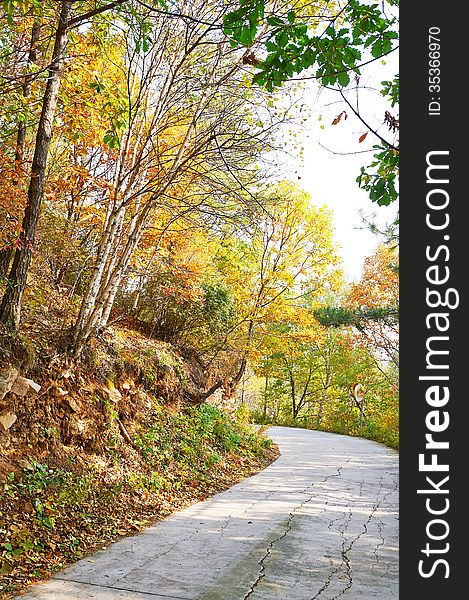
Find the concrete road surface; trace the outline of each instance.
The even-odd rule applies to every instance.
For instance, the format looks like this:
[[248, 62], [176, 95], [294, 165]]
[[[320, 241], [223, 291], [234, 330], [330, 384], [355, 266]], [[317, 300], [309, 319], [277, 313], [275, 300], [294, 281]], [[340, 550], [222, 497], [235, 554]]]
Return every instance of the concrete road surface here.
[[268, 433], [280, 447], [281, 457], [264, 471], [207, 500], [177, 513], [137, 535], [122, 540], [64, 570], [48, 583], [35, 586], [20, 598], [64, 600], [137, 600], [164, 599], [187, 600], [351, 600], [398, 599], [398, 453], [382, 445], [362, 439], [299, 429], [272, 427]]

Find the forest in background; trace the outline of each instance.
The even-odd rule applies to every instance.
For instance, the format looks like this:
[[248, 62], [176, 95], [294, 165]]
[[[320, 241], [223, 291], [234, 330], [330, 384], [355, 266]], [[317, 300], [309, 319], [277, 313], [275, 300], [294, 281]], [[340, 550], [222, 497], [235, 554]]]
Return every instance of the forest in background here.
[[[373, 128], [346, 91], [358, 89], [360, 65], [390, 54], [396, 37], [394, 20], [376, 4], [312, 2], [213, 2], [183, 0], [179, 2], [4, 0], [1, 5], [0, 266], [0, 435], [5, 514], [26, 513], [28, 523], [21, 529], [9, 521], [2, 552], [2, 570], [12, 591], [40, 553], [43, 558], [35, 577], [93, 547], [82, 535], [110, 497], [128, 507], [138, 495], [140, 510], [185, 493], [193, 474], [195, 499], [216, 469], [232, 468], [246, 475], [275, 457], [266, 438], [247, 429], [247, 422], [283, 424], [364, 436], [398, 448], [398, 240], [394, 229], [365, 262], [360, 280], [350, 284], [343, 276], [330, 213], [278, 167], [292, 127], [303, 126], [296, 75], [312, 74], [324, 86], [335, 87], [345, 106], [333, 125], [350, 116], [358, 118], [376, 140], [372, 162], [357, 174], [357, 182], [379, 206], [397, 200], [398, 129], [397, 80], [382, 82], [380, 93], [390, 101], [380, 130]], [[47, 539], [72, 504], [88, 505], [65, 540], [59, 536], [50, 548]], [[358, 383], [363, 395], [351, 394]], [[108, 527], [105, 514], [98, 528]]]

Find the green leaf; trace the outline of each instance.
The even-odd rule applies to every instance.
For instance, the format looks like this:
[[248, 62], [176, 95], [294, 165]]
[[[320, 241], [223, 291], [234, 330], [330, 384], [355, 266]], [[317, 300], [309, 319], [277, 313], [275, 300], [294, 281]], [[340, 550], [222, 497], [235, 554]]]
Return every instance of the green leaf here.
[[7, 10], [7, 21], [8, 25], [12, 25], [13, 21], [14, 2], [13, 0], [9, 0], [6, 4]]
[[99, 82], [89, 83], [88, 86], [89, 88], [94, 90], [98, 93], [100, 94], [104, 92], [105, 91], [105, 87], [103, 83]]
[[276, 16], [271, 16], [267, 18], [267, 23], [272, 26], [282, 26], [284, 25], [284, 21], [280, 18]]
[[275, 39], [279, 47], [285, 47], [289, 40], [287, 33], [283, 30], [277, 34], [277, 35]]
[[338, 74], [337, 75], [337, 79], [339, 84], [343, 87], [344, 87], [348, 86], [350, 82], [350, 78], [348, 73], [347, 72], [343, 72]]
[[244, 46], [249, 46], [251, 45], [253, 41], [253, 36], [250, 27], [244, 26], [243, 26], [241, 30], [241, 32], [238, 39], [240, 43]]
[[371, 53], [374, 58], [378, 58], [383, 55], [386, 51], [384, 46], [382, 40], [377, 40], [373, 45], [371, 51]]
[[104, 143], [111, 149], [118, 148], [119, 146], [119, 139], [117, 135], [114, 131], [110, 130], [108, 130], [105, 134], [103, 138]]
[[234, 24], [242, 18], [243, 14], [240, 10], [230, 12], [223, 17], [223, 22], [225, 26]]

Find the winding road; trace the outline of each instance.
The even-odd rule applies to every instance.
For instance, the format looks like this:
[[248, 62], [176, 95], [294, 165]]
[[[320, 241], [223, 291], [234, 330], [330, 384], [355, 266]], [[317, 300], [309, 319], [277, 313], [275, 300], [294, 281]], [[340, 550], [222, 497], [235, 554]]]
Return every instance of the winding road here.
[[101, 551], [70, 566], [47, 583], [34, 586], [20, 598], [31, 600], [138, 600], [164, 599], [185, 600], [366, 600], [385, 600], [398, 598], [398, 453], [380, 444], [363, 439], [292, 428], [270, 427], [268, 434], [279, 446], [282, 456], [262, 472], [205, 501], [177, 513], [137, 535], [126, 538]]

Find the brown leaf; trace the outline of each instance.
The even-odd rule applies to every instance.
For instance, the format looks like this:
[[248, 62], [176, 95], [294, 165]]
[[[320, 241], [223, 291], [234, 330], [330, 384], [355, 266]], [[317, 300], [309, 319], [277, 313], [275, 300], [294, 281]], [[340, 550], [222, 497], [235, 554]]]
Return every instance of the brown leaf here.
[[347, 111], [343, 111], [332, 121], [332, 125], [337, 125], [341, 120], [343, 116], [345, 121], [348, 117], [348, 116], [346, 112]]
[[366, 132], [360, 136], [359, 139], [359, 143], [363, 142], [367, 136], [368, 134], [368, 132]]
[[242, 60], [243, 64], [249, 64], [255, 66], [259, 66], [260, 62], [252, 52], [251, 53], [247, 53], [243, 56]]

